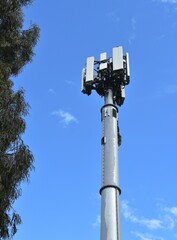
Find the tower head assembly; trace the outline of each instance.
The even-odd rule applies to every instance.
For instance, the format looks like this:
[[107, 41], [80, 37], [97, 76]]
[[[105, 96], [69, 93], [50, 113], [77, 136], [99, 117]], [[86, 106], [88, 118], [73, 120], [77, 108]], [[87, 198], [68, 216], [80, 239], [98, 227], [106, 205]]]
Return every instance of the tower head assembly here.
[[86, 63], [86, 67], [82, 71], [82, 92], [85, 94], [90, 95], [93, 89], [100, 95], [104, 97], [108, 89], [112, 89], [113, 95], [113, 100], [119, 107], [123, 104], [125, 97], [125, 85], [129, 84], [130, 79], [129, 56], [127, 52], [124, 56], [123, 51], [122, 45], [117, 47], [113, 48], [112, 57], [108, 58], [106, 52], [100, 54], [100, 61], [95, 61], [94, 57], [88, 57]]

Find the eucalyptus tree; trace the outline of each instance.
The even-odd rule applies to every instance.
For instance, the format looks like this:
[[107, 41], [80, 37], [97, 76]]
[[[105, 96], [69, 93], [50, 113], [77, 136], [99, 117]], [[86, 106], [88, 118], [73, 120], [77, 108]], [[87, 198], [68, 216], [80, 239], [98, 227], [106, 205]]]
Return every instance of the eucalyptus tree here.
[[17, 212], [13, 208], [14, 201], [21, 195], [21, 190], [20, 185], [24, 180], [28, 180], [30, 172], [33, 168], [33, 164], [34, 160], [33, 155], [28, 146], [23, 142], [22, 135], [25, 131], [26, 126], [25, 117], [28, 113], [29, 105], [25, 102], [24, 89], [14, 90], [12, 78], [16, 77], [27, 63], [31, 62], [34, 55], [34, 47], [36, 44], [39, 37], [39, 27], [34, 24], [27, 29], [23, 29], [24, 21], [24, 15], [23, 10], [25, 6], [31, 4], [32, 0], [0, 0], [0, 239], [11, 239], [17, 231], [17, 225], [21, 223], [21, 218]]

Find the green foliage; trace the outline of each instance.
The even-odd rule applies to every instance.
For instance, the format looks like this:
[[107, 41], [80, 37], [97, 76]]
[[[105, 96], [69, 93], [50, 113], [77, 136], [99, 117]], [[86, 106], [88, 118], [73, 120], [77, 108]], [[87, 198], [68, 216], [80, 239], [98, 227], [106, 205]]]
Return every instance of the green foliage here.
[[24, 143], [22, 139], [22, 134], [24, 133], [26, 126], [24, 118], [28, 113], [29, 105], [25, 102], [23, 89], [16, 91], [13, 90], [13, 83], [10, 79], [11, 76], [17, 76], [25, 65], [32, 60], [34, 54], [33, 49], [37, 42], [39, 35], [39, 27], [33, 24], [28, 30], [23, 30], [23, 17], [22, 7], [23, 7], [33, 2], [29, 0], [1, 0], [0, 3], [0, 239], [9, 239], [17, 232], [17, 225], [21, 223], [21, 218], [15, 211], [13, 208], [13, 203], [21, 194], [20, 183], [25, 180], [28, 180], [30, 171], [33, 167], [33, 156], [28, 147]]

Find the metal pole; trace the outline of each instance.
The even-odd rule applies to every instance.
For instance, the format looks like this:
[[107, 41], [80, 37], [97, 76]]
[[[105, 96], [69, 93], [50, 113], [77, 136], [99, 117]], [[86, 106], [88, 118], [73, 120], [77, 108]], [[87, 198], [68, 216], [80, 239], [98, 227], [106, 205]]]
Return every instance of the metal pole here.
[[108, 89], [104, 97], [105, 101], [105, 105], [101, 108], [102, 130], [102, 186], [100, 190], [101, 198], [101, 240], [120, 240], [120, 227], [119, 222], [120, 224], [119, 215], [119, 196], [121, 192], [118, 182], [118, 122], [117, 124], [118, 118], [118, 108], [114, 105], [113, 94], [112, 89]]
[[87, 58], [86, 65], [82, 72], [82, 80], [81, 91], [85, 94], [90, 95], [94, 89], [100, 96], [104, 97], [104, 105], [101, 109], [102, 133], [102, 137], [101, 141], [102, 145], [102, 185], [100, 190], [101, 198], [101, 240], [121, 240], [120, 233], [120, 225], [119, 196], [121, 193], [118, 180], [118, 147], [121, 142], [121, 136], [119, 135], [118, 120], [118, 109], [116, 105], [120, 106], [124, 103], [125, 97], [125, 86], [129, 84], [130, 80], [129, 54], [123, 55], [123, 49], [121, 45], [117, 47], [113, 48], [112, 57], [108, 58], [106, 52], [100, 54], [100, 60], [96, 62], [93, 56]]

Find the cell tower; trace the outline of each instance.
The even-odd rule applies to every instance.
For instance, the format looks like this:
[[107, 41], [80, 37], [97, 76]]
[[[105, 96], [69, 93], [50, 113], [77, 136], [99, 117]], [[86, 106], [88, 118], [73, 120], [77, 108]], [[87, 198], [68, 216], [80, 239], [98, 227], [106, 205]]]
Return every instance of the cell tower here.
[[119, 197], [121, 193], [121, 190], [119, 186], [118, 175], [118, 147], [121, 143], [121, 137], [119, 133], [118, 116], [118, 106], [120, 106], [124, 103], [125, 95], [125, 86], [129, 83], [130, 79], [129, 58], [128, 52], [124, 56], [122, 46], [113, 48], [112, 57], [107, 58], [107, 54], [105, 52], [100, 54], [100, 61], [95, 61], [94, 57], [87, 57], [86, 66], [82, 72], [82, 91], [84, 94], [91, 95], [92, 90], [96, 90], [97, 93], [104, 98], [104, 104], [101, 110], [102, 132], [102, 137], [101, 141], [102, 147], [102, 185], [100, 190], [101, 198], [101, 240], [121, 240], [120, 231]]

